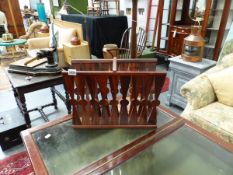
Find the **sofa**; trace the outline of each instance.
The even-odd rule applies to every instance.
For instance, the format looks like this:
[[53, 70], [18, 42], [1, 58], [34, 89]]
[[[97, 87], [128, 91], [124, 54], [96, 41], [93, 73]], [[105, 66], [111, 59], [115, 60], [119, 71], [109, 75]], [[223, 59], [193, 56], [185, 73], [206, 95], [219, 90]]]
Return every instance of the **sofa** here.
[[210, 132], [215, 134], [229, 143], [233, 143], [233, 83], [232, 79], [233, 75], [233, 53], [226, 56], [214, 67], [205, 72], [191, 80], [185, 84], [181, 88], [181, 95], [187, 99], [187, 105], [183, 112], [181, 116], [195, 123]]
[[29, 56], [34, 57], [36, 56], [36, 52], [40, 49], [51, 47], [54, 45], [53, 35], [55, 37], [57, 42], [58, 58], [58, 66], [61, 67], [68, 67], [71, 62], [69, 57], [68, 59], [68, 55], [65, 54], [64, 48], [64, 44], [66, 43], [70, 43], [71, 39], [75, 36], [78, 36], [82, 44], [78, 47], [83, 47], [78, 51], [82, 51], [86, 53], [84, 54], [80, 54], [85, 56], [81, 59], [90, 59], [90, 53], [89, 49], [88, 42], [83, 40], [83, 34], [82, 25], [78, 23], [68, 22], [60, 20], [55, 19], [51, 22], [55, 25], [50, 25], [49, 30], [49, 36], [47, 37], [34, 38], [28, 39], [27, 44], [28, 42], [28, 49], [27, 51]]

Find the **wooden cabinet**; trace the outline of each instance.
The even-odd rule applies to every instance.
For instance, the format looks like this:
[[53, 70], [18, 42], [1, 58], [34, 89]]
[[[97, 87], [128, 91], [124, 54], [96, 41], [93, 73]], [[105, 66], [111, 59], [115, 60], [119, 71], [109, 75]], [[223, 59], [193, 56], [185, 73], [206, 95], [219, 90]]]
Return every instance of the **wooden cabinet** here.
[[176, 26], [172, 26], [170, 31], [170, 35], [171, 35], [169, 39], [169, 51], [168, 49], [169, 54], [180, 55], [182, 50], [183, 45], [183, 41], [185, 37], [186, 37], [190, 34], [191, 30], [190, 26], [186, 26], [178, 25]]
[[13, 33], [14, 37], [17, 38], [20, 36], [25, 34], [25, 30], [24, 28], [23, 21], [20, 9], [18, 0], [0, 0], [0, 10], [4, 12], [6, 16], [8, 25], [8, 29], [10, 33]]
[[[190, 11], [192, 7], [193, 0], [159, 0], [163, 3], [163, 8], [160, 13], [159, 20], [158, 34], [157, 41], [157, 51], [161, 53], [165, 53], [169, 55], [180, 55], [182, 51], [183, 39], [191, 32], [191, 27], [194, 23], [189, 16]], [[232, 0], [206, 0], [206, 9], [204, 15], [204, 19], [201, 24], [202, 26], [202, 35], [206, 41], [204, 58], [217, 60], [221, 49], [229, 30], [233, 17], [233, 5]], [[168, 8], [170, 13], [168, 19], [166, 19], [166, 12]]]
[[201, 62], [189, 62], [185, 61], [179, 56], [168, 59], [170, 60], [169, 70], [169, 74], [170, 84], [168, 94], [168, 105], [172, 105], [173, 104], [185, 109], [186, 104], [186, 101], [184, 97], [180, 94], [180, 90], [183, 85], [195, 77], [199, 75], [207, 70], [212, 67], [215, 66], [216, 62], [208, 59], [204, 59], [203, 58]]
[[232, 0], [213, 0], [212, 2], [209, 20], [207, 29], [205, 37], [206, 42], [205, 49], [205, 57], [211, 59], [217, 60], [220, 52], [230, 28], [232, 22], [233, 16], [233, 5]]

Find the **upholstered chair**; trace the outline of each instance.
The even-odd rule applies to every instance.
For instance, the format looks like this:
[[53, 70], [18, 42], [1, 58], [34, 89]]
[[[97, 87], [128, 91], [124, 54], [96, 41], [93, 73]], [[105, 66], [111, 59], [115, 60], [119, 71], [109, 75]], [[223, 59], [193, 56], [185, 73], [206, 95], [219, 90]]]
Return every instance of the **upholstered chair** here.
[[187, 119], [192, 121], [207, 130], [217, 135], [228, 142], [233, 143], [233, 83], [232, 79], [233, 75], [233, 53], [228, 55], [227, 55], [222, 59], [220, 63], [206, 72], [196, 77], [182, 86], [181, 90], [181, 94], [187, 99], [187, 105], [181, 116]]

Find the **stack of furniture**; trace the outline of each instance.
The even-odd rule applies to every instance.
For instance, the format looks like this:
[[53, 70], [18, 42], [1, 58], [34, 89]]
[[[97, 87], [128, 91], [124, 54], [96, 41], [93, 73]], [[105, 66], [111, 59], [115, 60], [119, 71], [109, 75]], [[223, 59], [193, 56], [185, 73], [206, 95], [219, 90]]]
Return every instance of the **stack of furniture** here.
[[75, 14], [71, 14], [69, 15], [62, 15], [62, 20], [73, 22], [78, 22], [76, 23], [82, 24], [84, 40], [88, 41], [89, 45], [90, 43], [91, 54], [96, 56], [103, 59], [103, 55], [102, 50], [104, 45], [110, 43], [115, 44], [119, 47], [120, 45], [122, 36], [124, 32], [128, 27], [127, 18], [126, 16], [88, 16]]
[[[28, 39], [28, 50], [29, 56], [34, 57], [39, 48], [40, 49], [47, 48], [53, 46], [54, 38], [55, 36], [55, 40], [59, 42], [57, 42], [58, 57], [59, 61], [58, 63], [59, 67], [64, 67], [68, 66], [71, 62], [72, 59], [80, 59], [78, 58], [86, 59], [90, 59], [90, 54], [88, 42], [83, 40], [83, 34], [82, 25], [77, 23], [68, 22], [59, 20], [54, 20], [50, 28], [50, 35], [49, 37], [45, 37], [35, 38]], [[81, 44], [79, 45], [75, 45], [75, 46], [70, 44], [71, 40], [74, 36], [78, 36], [79, 40], [80, 38]]]
[[[175, 0], [169, 1], [159, 0], [163, 7], [159, 9], [158, 28], [158, 37], [156, 47], [157, 45], [157, 51], [160, 53], [172, 55], [180, 55], [182, 51], [182, 47], [183, 39], [190, 34], [190, 27], [195, 23], [189, 17], [189, 12], [191, 8], [189, 4], [194, 2], [189, 0], [187, 1]], [[202, 36], [206, 39], [205, 52], [204, 57], [210, 59], [217, 60], [223, 43], [229, 30], [230, 26], [232, 22], [233, 8], [233, 4], [231, 0], [225, 0], [221, 1], [217, 0], [206, 0], [206, 9], [203, 22], [202, 23]], [[170, 15], [167, 19], [167, 17], [170, 13]]]

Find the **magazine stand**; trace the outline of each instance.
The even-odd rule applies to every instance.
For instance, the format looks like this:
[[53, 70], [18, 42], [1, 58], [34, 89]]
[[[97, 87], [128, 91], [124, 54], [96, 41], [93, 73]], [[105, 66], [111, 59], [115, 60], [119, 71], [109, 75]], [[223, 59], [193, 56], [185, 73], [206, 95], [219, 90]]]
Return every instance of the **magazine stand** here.
[[155, 71], [157, 61], [149, 59], [126, 59], [118, 60], [114, 59], [108, 60], [104, 60], [77, 60], [72, 64], [74, 69], [63, 72], [66, 87], [70, 97], [70, 101], [73, 111], [73, 126], [79, 128], [121, 128], [128, 127], [133, 128], [152, 127], [156, 127], [156, 108], [160, 103], [158, 99], [161, 90], [167, 73]]

